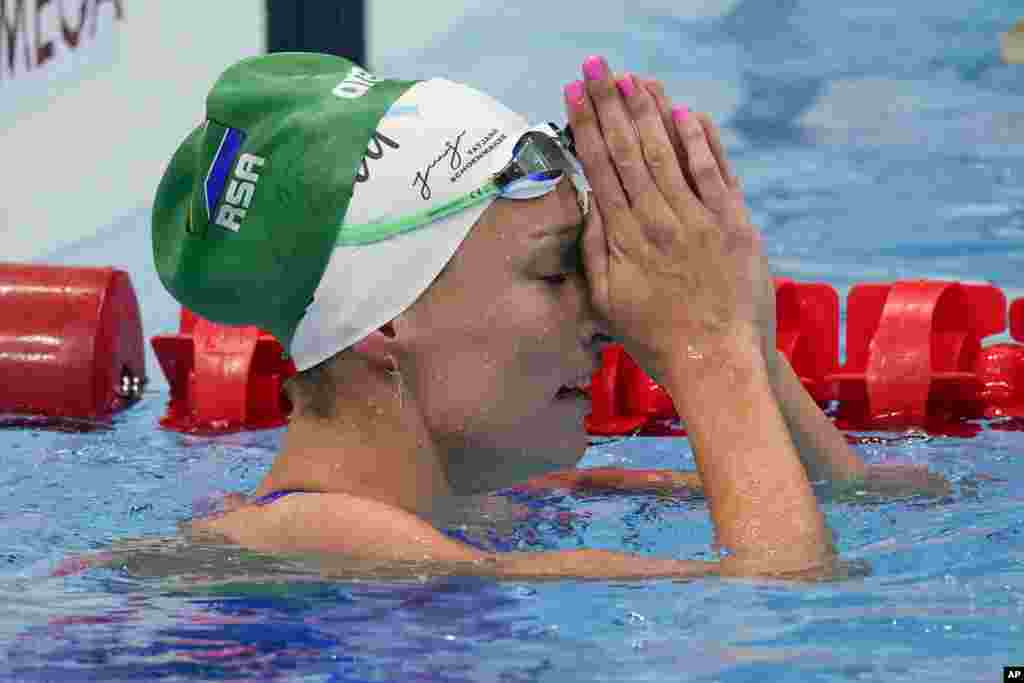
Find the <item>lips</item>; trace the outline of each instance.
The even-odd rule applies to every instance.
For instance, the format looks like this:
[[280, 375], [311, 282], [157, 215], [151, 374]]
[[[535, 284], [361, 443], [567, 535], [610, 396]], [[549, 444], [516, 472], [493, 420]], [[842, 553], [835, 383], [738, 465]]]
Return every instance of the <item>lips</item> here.
[[558, 400], [573, 398], [589, 398], [589, 395], [583, 387], [576, 386], [563, 385], [558, 390], [555, 397]]
[[591, 377], [591, 373], [580, 376], [561, 386], [557, 391], [555, 396], [556, 400], [574, 398], [584, 398], [589, 399], [589, 388]]

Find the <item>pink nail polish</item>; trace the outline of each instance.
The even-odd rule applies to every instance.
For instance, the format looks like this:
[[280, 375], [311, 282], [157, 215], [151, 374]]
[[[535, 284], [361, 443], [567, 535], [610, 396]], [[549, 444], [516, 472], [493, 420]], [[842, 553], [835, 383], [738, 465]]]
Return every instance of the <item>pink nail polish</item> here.
[[632, 75], [631, 74], [627, 74], [616, 81], [617, 88], [624, 98], [629, 98], [634, 94], [635, 88]]
[[672, 119], [678, 123], [682, 123], [686, 121], [689, 115], [689, 110], [686, 106], [682, 105], [677, 106], [673, 107], [672, 112]]
[[577, 80], [564, 86], [564, 94], [567, 104], [574, 109], [578, 109], [582, 106], [584, 97], [583, 88], [583, 81]]
[[587, 80], [602, 80], [608, 75], [608, 68], [606, 62], [602, 57], [594, 55], [587, 58], [583, 64], [583, 73]]

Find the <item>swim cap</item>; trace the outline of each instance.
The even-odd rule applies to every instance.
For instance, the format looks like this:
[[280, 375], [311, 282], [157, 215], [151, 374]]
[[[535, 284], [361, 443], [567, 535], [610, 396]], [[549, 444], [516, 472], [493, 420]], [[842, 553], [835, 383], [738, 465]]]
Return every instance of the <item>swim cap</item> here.
[[246, 59], [223, 72], [206, 100], [206, 118], [177, 149], [158, 187], [152, 216], [154, 257], [162, 283], [182, 305], [213, 321], [233, 325], [255, 325], [274, 334], [300, 371], [318, 364], [393, 319], [414, 302], [440, 272], [493, 199], [416, 230], [365, 246], [335, 246], [344, 226], [415, 213], [477, 189], [510, 160], [515, 141], [528, 128], [524, 119], [482, 92], [444, 79], [413, 81], [381, 79], [342, 58], [310, 53], [281, 53]]

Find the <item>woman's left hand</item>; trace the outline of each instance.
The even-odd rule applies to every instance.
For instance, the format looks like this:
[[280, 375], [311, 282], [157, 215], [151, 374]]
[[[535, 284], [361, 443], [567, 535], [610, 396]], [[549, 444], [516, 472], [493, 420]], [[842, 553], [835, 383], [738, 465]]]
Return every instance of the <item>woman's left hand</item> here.
[[[718, 129], [706, 113], [692, 112], [691, 125], [700, 125], [710, 145], [690, 145], [696, 152], [692, 159], [672, 119], [672, 103], [665, 93], [663, 84], [655, 78], [635, 77], [656, 101], [688, 184], [708, 209], [718, 216], [726, 239], [761, 241], [760, 231], [752, 224], [738, 177], [734, 173], [725, 151]], [[775, 288], [763, 247], [747, 250], [748, 266], [745, 271], [748, 285], [757, 291], [757, 316], [764, 358], [773, 381], [777, 370], [776, 335]], [[717, 166], [718, 174], [701, 173], [711, 164]]]

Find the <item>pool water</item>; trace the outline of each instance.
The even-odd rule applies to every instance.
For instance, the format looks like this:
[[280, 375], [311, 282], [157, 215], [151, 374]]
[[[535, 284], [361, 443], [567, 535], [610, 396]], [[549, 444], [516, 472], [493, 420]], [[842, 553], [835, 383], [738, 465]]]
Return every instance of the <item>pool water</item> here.
[[[273, 560], [227, 548], [185, 547], [175, 540], [178, 521], [213, 507], [224, 492], [252, 489], [273, 458], [280, 430], [207, 438], [162, 431], [155, 427], [169, 395], [156, 376], [142, 402], [105, 427], [68, 431], [26, 427], [0, 431], [0, 680], [597, 681], [998, 681], [1005, 665], [1024, 664], [1024, 435], [1013, 422], [985, 422], [976, 438], [937, 437], [915, 432], [865, 435], [857, 447], [868, 461], [924, 464], [952, 482], [951, 494], [942, 498], [821, 497], [842, 556], [870, 566], [868, 575], [817, 585], [758, 580], [502, 582], [462, 577], [398, 581], [352, 581], [309, 559]], [[1014, 299], [1024, 293], [1024, 67], [1000, 64], [997, 37], [1024, 14], [1016, 2], [812, 2], [808, 0], [672, 3], [651, 0], [590, 10], [525, 0], [497, 20], [487, 1], [421, 53], [388, 55], [377, 71], [414, 76], [440, 73], [481, 86], [537, 119], [561, 120], [559, 92], [585, 54], [601, 52], [614, 64], [664, 77], [672, 95], [724, 122], [728, 144], [778, 275], [833, 284], [843, 295], [854, 282], [930, 277], [993, 282]], [[706, 502], [698, 497], [555, 493], [531, 499], [508, 496], [465, 501], [483, 522], [465, 531], [510, 547], [529, 549], [592, 547], [697, 559], [713, 556]], [[45, 257], [46, 262], [118, 265], [133, 273], [148, 336], [176, 329], [176, 309], [161, 290], [149, 262], [145, 214]], [[693, 469], [693, 457], [684, 439], [622, 439], [592, 445], [582, 465]], [[126, 538], [143, 559], [63, 577], [49, 575], [66, 556], [124, 546]]]
[[[0, 642], [5, 643], [0, 676], [16, 681], [181, 679], [390, 681], [893, 680], [990, 681], [1024, 651], [1024, 513], [1016, 483], [1024, 481], [1024, 433], [987, 428], [974, 439], [934, 438], [922, 434], [878, 435], [860, 448], [869, 461], [924, 463], [954, 483], [948, 498], [882, 500], [856, 497], [825, 505], [843, 557], [868, 562], [870, 575], [833, 583], [803, 584], [753, 580], [500, 582], [464, 577], [372, 582], [323, 578], [316, 564], [246, 558], [235, 549], [188, 550], [169, 540], [149, 546], [150, 561], [59, 578], [47, 575], [70, 552], [107, 549], [126, 537], [158, 539], [174, 534], [175, 524], [222, 491], [251, 489], [274, 454], [279, 431], [205, 439], [151, 429], [166, 395], [155, 391], [146, 401], [118, 418], [112, 430], [81, 433], [23, 430], [5, 433], [0, 482], [9, 493], [0, 518], [5, 566], [0, 576]], [[511, 525], [498, 513], [499, 541], [520, 549], [594, 547], [698, 559], [710, 559], [711, 528], [703, 499], [650, 495], [553, 494], [531, 500], [511, 499], [530, 508]], [[694, 468], [687, 442], [679, 439], [625, 439], [592, 446], [585, 465]]]

